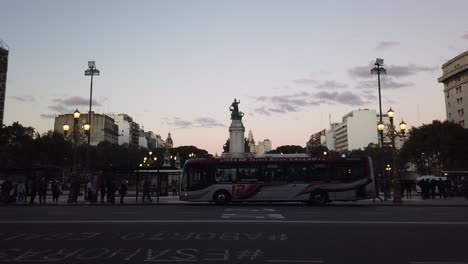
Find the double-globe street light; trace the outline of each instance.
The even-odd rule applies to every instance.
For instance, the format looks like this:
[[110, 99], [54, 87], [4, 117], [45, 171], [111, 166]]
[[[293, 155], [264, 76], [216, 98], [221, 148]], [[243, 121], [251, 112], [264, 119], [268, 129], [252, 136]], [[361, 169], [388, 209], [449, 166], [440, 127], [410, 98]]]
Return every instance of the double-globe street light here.
[[394, 117], [395, 113], [391, 108], [387, 111], [387, 115], [391, 123], [387, 125], [387, 133], [384, 135], [385, 124], [383, 122], [379, 122], [377, 126], [379, 132], [382, 136], [382, 141], [384, 136], [391, 140], [392, 158], [392, 166], [387, 165], [385, 169], [391, 174], [391, 179], [392, 181], [394, 194], [393, 195], [393, 203], [402, 203], [401, 194], [402, 196], [401, 187], [401, 183], [400, 174], [398, 170], [398, 158], [395, 140], [398, 137], [404, 138], [405, 136], [407, 126], [405, 122], [402, 120], [399, 125], [399, 131], [394, 124]]
[[[79, 187], [77, 175], [77, 145], [79, 140], [84, 139], [89, 136], [89, 132], [91, 127], [89, 123], [85, 124], [81, 128], [78, 123], [80, 117], [80, 113], [77, 109], [73, 114], [73, 119], [74, 119], [72, 128], [68, 125], [67, 121], [63, 126], [63, 128], [65, 139], [72, 140], [73, 146], [73, 157], [72, 166], [71, 183], [74, 188], [70, 188], [69, 196], [68, 199], [68, 203], [73, 203], [77, 201], [78, 193], [80, 188], [76, 188], [77, 183]], [[70, 133], [70, 128], [72, 129]]]

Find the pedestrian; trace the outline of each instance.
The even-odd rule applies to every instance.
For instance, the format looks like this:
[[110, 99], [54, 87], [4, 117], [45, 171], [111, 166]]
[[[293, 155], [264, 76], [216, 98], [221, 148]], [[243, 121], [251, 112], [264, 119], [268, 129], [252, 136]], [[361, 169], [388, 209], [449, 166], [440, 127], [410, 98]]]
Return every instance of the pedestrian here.
[[149, 180], [147, 179], [146, 178], [143, 184], [143, 195], [142, 202], [145, 202], [145, 198], [148, 198], [149, 201], [152, 202], [151, 195], [151, 184]]
[[412, 197], [413, 181], [409, 180], [408, 179], [406, 186], [406, 197], [407, 199], [411, 199]]
[[126, 196], [127, 192], [127, 183], [124, 179], [124, 181], [122, 181], [119, 191], [120, 197], [120, 204], [123, 204], [124, 202], [124, 197]]
[[41, 205], [45, 205], [47, 190], [47, 182], [45, 178], [46, 177], [41, 177], [38, 187], [39, 201]]
[[17, 202], [25, 202], [26, 198], [25, 196], [26, 190], [25, 184], [21, 181], [23, 180], [19, 180], [19, 181], [16, 187]]
[[99, 189], [100, 189], [100, 202], [103, 203], [104, 203], [104, 198], [106, 194], [106, 183], [105, 185], [104, 181], [101, 181]]
[[38, 183], [36, 178], [34, 178], [29, 182], [30, 184], [29, 190], [30, 198], [30, 204], [33, 205], [35, 204], [35, 198], [38, 191]]
[[174, 179], [171, 184], [172, 186], [172, 194], [173, 196], [177, 195], [178, 191], [177, 192], [178, 188], [177, 188], [178, 186], [177, 181]]
[[437, 186], [439, 193], [439, 199], [442, 199], [443, 196], [445, 200], [447, 198], [446, 193], [446, 188], [445, 183], [440, 177], [437, 182]]
[[61, 193], [61, 190], [57, 180], [54, 180], [51, 185], [51, 189], [53, 202], [57, 204], [58, 202], [59, 197]]
[[432, 199], [436, 199], [435, 198], [436, 182], [435, 179], [432, 179], [429, 184], [430, 188], [431, 194]]
[[87, 201], [91, 203], [92, 201], [93, 203], [94, 190], [93, 186], [91, 182], [91, 180], [89, 180], [86, 186], [86, 193]]
[[462, 183], [463, 189], [463, 191], [465, 199], [468, 199], [468, 176], [464, 176], [463, 179]]
[[375, 178], [374, 186], [375, 188], [375, 197], [374, 195], [373, 201], [375, 204], [375, 200], [378, 199], [382, 202], [383, 200], [380, 196], [380, 192], [379, 188], [381, 179], [381, 174], [379, 173], [377, 178]]
[[7, 204], [10, 202], [11, 198], [10, 193], [13, 189], [13, 185], [8, 178], [8, 176], [7, 176], [2, 184], [1, 189], [1, 197], [4, 203]]

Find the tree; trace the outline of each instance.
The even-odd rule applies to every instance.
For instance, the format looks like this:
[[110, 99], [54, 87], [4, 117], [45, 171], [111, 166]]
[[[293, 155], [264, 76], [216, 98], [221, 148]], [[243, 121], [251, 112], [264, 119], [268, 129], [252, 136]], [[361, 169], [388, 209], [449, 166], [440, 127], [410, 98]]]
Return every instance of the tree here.
[[412, 128], [408, 139], [401, 150], [401, 160], [405, 162], [411, 162], [415, 164], [419, 172], [427, 175], [435, 170], [468, 170], [468, 151], [468, 130], [459, 125], [452, 122], [435, 120], [430, 124], [426, 124], [416, 128]]
[[267, 154], [293, 154], [302, 153], [306, 153], [306, 152], [305, 148], [297, 145], [286, 145], [278, 147], [274, 150], [267, 152]]
[[25, 127], [16, 122], [9, 126], [3, 126], [0, 130], [0, 167], [5, 168], [22, 168], [31, 167], [36, 161], [37, 157], [34, 139], [36, 135], [34, 128], [30, 127]]
[[328, 156], [328, 153], [329, 151], [327, 147], [322, 145], [317, 146], [313, 146], [309, 145], [306, 147], [306, 151], [309, 156], [314, 157], [323, 157], [325, 152], [326, 152]]

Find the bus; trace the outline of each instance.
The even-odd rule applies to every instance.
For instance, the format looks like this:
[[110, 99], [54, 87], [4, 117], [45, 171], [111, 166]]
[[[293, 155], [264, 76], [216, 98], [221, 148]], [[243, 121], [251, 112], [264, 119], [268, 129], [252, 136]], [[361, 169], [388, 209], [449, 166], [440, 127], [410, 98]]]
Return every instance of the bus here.
[[179, 199], [183, 201], [202, 202], [213, 202], [217, 204], [226, 204], [232, 202], [304, 202], [317, 205], [323, 205], [331, 201], [354, 201], [360, 199], [375, 198], [374, 172], [371, 157], [354, 157], [331, 159], [325, 159], [306, 157], [291, 157], [281, 158], [271, 157], [269, 158], [218, 158], [196, 159], [187, 160], [184, 166], [180, 188]]

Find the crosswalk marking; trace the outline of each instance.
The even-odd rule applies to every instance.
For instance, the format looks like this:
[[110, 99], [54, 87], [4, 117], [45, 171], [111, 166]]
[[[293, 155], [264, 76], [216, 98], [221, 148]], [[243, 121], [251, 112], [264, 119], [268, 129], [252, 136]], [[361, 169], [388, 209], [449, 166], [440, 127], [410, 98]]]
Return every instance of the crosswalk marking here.
[[267, 208], [265, 209], [261, 209], [231, 208], [226, 208], [221, 216], [222, 219], [263, 219], [267, 220], [271, 219], [272, 220], [285, 219], [285, 217], [281, 214], [277, 213], [275, 209], [271, 209]]

